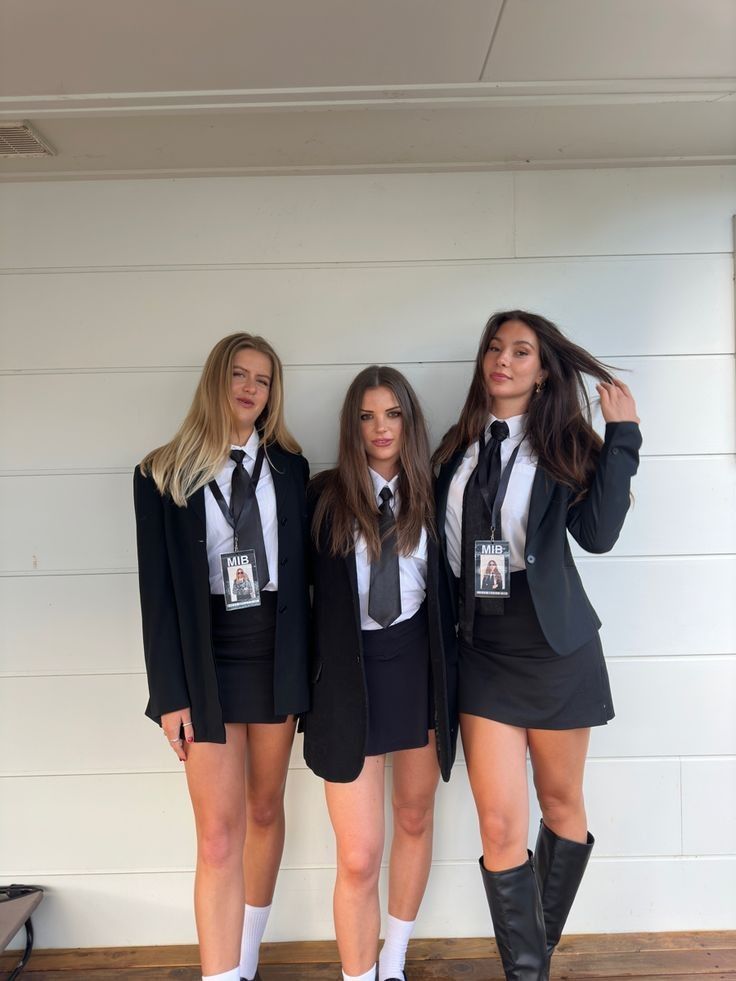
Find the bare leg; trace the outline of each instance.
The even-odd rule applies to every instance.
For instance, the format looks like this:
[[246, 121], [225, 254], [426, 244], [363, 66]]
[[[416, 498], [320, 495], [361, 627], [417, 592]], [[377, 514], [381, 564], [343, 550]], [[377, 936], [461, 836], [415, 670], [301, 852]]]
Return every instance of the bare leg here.
[[583, 793], [583, 780], [585, 761], [589, 743], [590, 729], [568, 730], [528, 730], [529, 747], [533, 770], [535, 786], [545, 825], [559, 837], [584, 844], [587, 839], [587, 821]]
[[428, 746], [418, 749], [401, 751], [393, 754], [393, 808], [394, 826], [390, 860], [389, 891], [389, 913], [401, 920], [411, 921], [416, 918], [428, 881], [432, 856], [434, 800], [440, 774], [433, 731]]
[[527, 730], [462, 713], [460, 717], [463, 745], [469, 778], [478, 814], [483, 850], [483, 863], [487, 871], [496, 872], [517, 867], [526, 862], [529, 815], [526, 770]]
[[367, 757], [362, 772], [355, 781], [347, 784], [324, 782], [328, 810], [336, 837], [337, 855], [337, 875], [334, 896], [334, 916], [337, 942], [343, 969], [348, 974], [358, 976], [367, 972], [376, 961], [380, 922], [378, 883], [385, 833], [384, 808], [384, 776], [385, 756]]
[[248, 724], [248, 748], [246, 764], [246, 799], [247, 831], [243, 856], [246, 901], [252, 906], [263, 907], [271, 904], [283, 851], [285, 835], [284, 794], [290, 754], [295, 728], [295, 720], [291, 719], [282, 724]]
[[205, 975], [219, 974], [238, 966], [244, 897], [241, 861], [246, 826], [244, 772], [246, 745], [246, 726], [227, 724], [225, 745], [195, 741], [189, 745], [186, 772], [189, 790], [194, 810], [197, 836], [197, 862], [195, 884], [195, 915], [199, 941], [202, 970]]

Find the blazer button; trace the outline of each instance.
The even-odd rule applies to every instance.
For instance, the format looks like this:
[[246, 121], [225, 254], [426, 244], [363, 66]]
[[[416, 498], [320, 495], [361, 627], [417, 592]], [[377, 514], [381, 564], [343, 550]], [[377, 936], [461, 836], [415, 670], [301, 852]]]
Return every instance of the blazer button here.
[[282, 614], [286, 611], [288, 607], [287, 604], [282, 604], [284, 605], [279, 606], [278, 611], [281, 615]]
[[613, 455], [617, 455], [619, 451], [618, 448], [614, 447], [611, 451]]
[[280, 566], [285, 566], [288, 562], [288, 557], [283, 557], [280, 561]]
[[281, 525], [284, 526], [287, 524], [288, 520], [288, 518], [284, 516], [284, 517], [281, 518]]
[[529, 554], [526, 558], [527, 564], [531, 565], [535, 563], [536, 560], [534, 555], [533, 554]]

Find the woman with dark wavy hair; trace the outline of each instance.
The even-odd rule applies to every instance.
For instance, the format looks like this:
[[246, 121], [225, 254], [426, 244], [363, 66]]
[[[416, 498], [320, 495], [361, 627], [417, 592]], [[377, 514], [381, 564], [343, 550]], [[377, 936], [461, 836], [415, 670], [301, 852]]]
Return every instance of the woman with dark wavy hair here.
[[[315, 658], [311, 710], [305, 718], [304, 756], [309, 767], [325, 780], [326, 800], [337, 843], [337, 877], [334, 896], [335, 928], [345, 981], [374, 981], [378, 965], [378, 981], [403, 981], [406, 950], [428, 878], [431, 861], [434, 799], [439, 776], [449, 779], [456, 737], [454, 694], [455, 635], [451, 618], [440, 622], [439, 569], [427, 432], [421, 407], [407, 379], [390, 367], [372, 366], [359, 373], [350, 386], [342, 407], [337, 468], [316, 477], [310, 486], [313, 544]], [[388, 753], [392, 753], [394, 835], [390, 856], [388, 918], [384, 944], [376, 966], [380, 919], [378, 880], [384, 844], [384, 770]]]
[[[582, 787], [590, 727], [606, 724], [615, 714], [598, 633], [600, 623], [585, 593], [570, 552], [568, 533], [589, 553], [610, 551], [618, 537], [630, 503], [630, 478], [636, 473], [641, 440], [635, 403], [629, 389], [600, 362], [566, 337], [543, 316], [516, 310], [492, 315], [481, 337], [472, 382], [458, 423], [447, 433], [434, 457], [440, 468], [436, 489], [445, 574], [454, 592], [459, 641], [459, 711], [465, 758], [479, 819], [483, 850], [480, 866], [504, 970], [509, 981], [544, 981], [595, 840], [588, 831]], [[510, 575], [504, 598], [483, 595], [476, 585], [478, 564], [491, 557], [508, 564]], [[534, 855], [528, 852], [527, 750], [530, 755], [542, 817]], [[592, 427], [584, 375], [595, 377], [606, 428], [602, 441]]]

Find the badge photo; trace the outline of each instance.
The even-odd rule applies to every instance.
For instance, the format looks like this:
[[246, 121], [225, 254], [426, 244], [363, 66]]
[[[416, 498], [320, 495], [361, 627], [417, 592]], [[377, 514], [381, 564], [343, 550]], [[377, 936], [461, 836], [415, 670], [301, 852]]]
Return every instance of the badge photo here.
[[221, 555], [221, 561], [223, 580], [225, 605], [227, 610], [236, 610], [260, 605], [260, 591], [254, 549], [238, 552], [225, 553]]
[[475, 597], [484, 597], [508, 598], [510, 594], [510, 547], [508, 542], [502, 541], [475, 541]]

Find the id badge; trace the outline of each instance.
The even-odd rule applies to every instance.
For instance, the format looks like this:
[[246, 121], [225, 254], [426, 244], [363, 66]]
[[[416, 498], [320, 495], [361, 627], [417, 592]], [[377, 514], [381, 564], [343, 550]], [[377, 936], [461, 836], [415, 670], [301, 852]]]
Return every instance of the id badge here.
[[475, 597], [510, 598], [510, 543], [502, 540], [475, 540]]
[[237, 610], [260, 605], [260, 589], [254, 550], [248, 549], [243, 551], [220, 554], [223, 580], [225, 606], [228, 611]]

